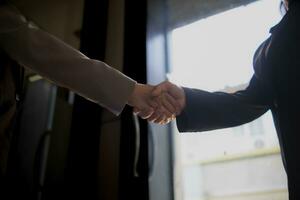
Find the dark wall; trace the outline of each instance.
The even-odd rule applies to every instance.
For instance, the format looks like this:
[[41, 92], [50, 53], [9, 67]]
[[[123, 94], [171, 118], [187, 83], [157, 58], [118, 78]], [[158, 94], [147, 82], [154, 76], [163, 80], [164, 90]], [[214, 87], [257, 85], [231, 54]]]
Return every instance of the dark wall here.
[[[127, 107], [122, 113], [121, 132], [120, 173], [119, 200], [125, 200], [129, 199], [134, 200], [148, 200], [148, 140], [147, 121], [136, 119], [139, 125], [139, 135], [136, 131], [136, 124], [134, 123], [134, 119], [132, 109]], [[146, 34], [147, 12], [147, 0], [131, 1], [133, 0], [125, 0], [124, 47], [124, 61], [123, 72], [134, 79], [141, 83], [146, 83]], [[135, 156], [138, 150], [138, 162], [135, 164]], [[140, 148], [136, 148], [136, 142], [140, 143]], [[136, 177], [135, 171], [139, 174]]]
[[[79, 96], [76, 96], [74, 104], [73, 113], [68, 161], [66, 175], [67, 173], [67, 186], [68, 190], [67, 195], [68, 198], [84, 199], [98, 199], [98, 183], [99, 151], [100, 137], [102, 108], [98, 105], [87, 100]], [[82, 28], [80, 35], [81, 40], [80, 51], [90, 58], [104, 61], [105, 55], [106, 43], [108, 0], [86, 0], [84, 6], [84, 12]]]

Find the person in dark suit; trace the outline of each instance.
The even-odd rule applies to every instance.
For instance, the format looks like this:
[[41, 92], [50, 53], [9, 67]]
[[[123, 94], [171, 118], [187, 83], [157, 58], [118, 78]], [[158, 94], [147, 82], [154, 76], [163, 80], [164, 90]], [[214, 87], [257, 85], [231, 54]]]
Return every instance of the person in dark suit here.
[[[211, 92], [195, 89], [179, 87], [169, 82], [164, 82], [157, 86], [153, 94], [155, 96], [165, 92], [176, 98], [179, 105], [177, 115], [177, 126], [180, 132], [196, 132], [238, 126], [249, 122], [259, 117], [269, 110], [272, 111], [275, 126], [278, 134], [284, 166], [286, 170], [288, 180], [289, 200], [300, 200], [300, 157], [299, 153], [300, 131], [300, 46], [300, 2], [296, 0], [282, 1], [287, 11], [283, 18], [277, 25], [270, 29], [271, 36], [260, 45], [254, 56], [253, 63], [255, 72], [249, 83], [248, 87], [244, 90], [233, 93], [215, 92]], [[155, 113], [148, 118], [149, 121], [156, 120], [160, 115]]]

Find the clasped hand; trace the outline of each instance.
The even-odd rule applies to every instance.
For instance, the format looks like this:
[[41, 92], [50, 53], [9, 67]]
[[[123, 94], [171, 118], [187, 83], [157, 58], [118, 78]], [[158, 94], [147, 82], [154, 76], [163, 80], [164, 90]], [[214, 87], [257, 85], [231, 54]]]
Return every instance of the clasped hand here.
[[142, 118], [155, 123], [162, 124], [166, 124], [173, 120], [178, 115], [179, 115], [185, 106], [185, 97], [184, 90], [180, 87], [168, 81], [166, 81], [156, 86], [147, 85], [141, 84], [136, 84], [134, 91], [129, 99], [128, 104], [134, 108], [133, 112]]

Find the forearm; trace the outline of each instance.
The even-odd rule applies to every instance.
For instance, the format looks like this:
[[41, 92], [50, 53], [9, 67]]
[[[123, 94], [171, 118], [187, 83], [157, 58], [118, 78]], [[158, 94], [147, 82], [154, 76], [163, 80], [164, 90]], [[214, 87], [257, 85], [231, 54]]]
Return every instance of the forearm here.
[[186, 106], [181, 115], [177, 117], [177, 123], [178, 129], [182, 132], [204, 131], [216, 129], [225, 128], [241, 125], [249, 122], [259, 117], [267, 111], [272, 106], [274, 99], [273, 90], [261, 81], [254, 75], [251, 80], [248, 87], [244, 90], [238, 91], [232, 94], [221, 92], [208, 92], [201, 90], [185, 88], [186, 102]]
[[266, 112], [268, 109], [267, 107], [260, 105], [250, 104], [246, 102], [241, 101], [236, 95], [219, 92], [217, 93], [212, 93], [200, 90], [191, 89], [185, 88], [186, 98], [186, 106], [182, 113], [177, 118], [177, 126], [180, 132], [198, 132], [224, 128], [232, 127], [244, 124], [249, 122], [257, 118]]

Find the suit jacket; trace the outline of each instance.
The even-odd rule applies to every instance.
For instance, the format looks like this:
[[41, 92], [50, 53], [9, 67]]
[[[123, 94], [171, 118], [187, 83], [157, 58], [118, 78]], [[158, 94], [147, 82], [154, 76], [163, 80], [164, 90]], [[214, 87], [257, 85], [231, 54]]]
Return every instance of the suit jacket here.
[[14, 60], [18, 62], [22, 66], [26, 67], [61, 86], [74, 91], [80, 95], [95, 102], [108, 109], [116, 115], [120, 113], [126, 104], [128, 99], [132, 92], [136, 82], [103, 62], [89, 58], [70, 46], [39, 28], [31, 22], [27, 21], [25, 17], [16, 9], [11, 6], [3, 5], [0, 8], [0, 48]]
[[180, 132], [206, 131], [209, 130], [237, 126], [249, 122], [263, 115], [266, 111], [271, 110], [278, 135], [284, 164], [287, 174], [290, 200], [300, 199], [300, 157], [299, 153], [300, 129], [300, 109], [299, 105], [300, 101], [299, 95], [300, 87], [300, 3], [296, 2], [291, 5], [289, 10], [277, 26], [270, 29], [271, 35], [258, 49], [255, 54], [253, 61], [255, 74], [253, 76], [248, 86], [245, 90], [236, 92], [231, 94], [220, 92], [213, 93], [196, 89], [184, 88], [186, 96], [186, 106], [183, 112], [177, 119], [177, 125]]

